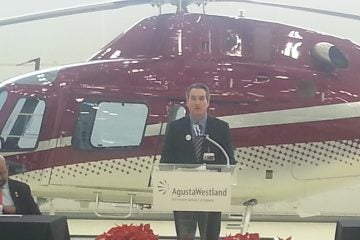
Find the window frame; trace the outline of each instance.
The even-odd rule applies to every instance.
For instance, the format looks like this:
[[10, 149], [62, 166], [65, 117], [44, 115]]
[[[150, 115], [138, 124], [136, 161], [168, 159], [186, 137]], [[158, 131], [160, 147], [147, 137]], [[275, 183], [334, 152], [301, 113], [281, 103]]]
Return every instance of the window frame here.
[[[80, 104], [77, 119], [75, 123], [74, 132], [72, 138], [72, 146], [78, 150], [87, 151], [104, 149], [108, 150], [117, 149], [125, 149], [136, 148], [140, 147], [144, 139], [145, 134], [147, 126], [150, 109], [147, 103], [141, 102], [128, 101], [112, 100], [102, 100], [88, 99], [84, 99]], [[92, 113], [90, 113], [90, 120], [85, 122], [88, 124], [86, 133], [85, 131], [86, 137], [82, 142], [82, 134], [81, 129], [79, 130], [81, 122], [81, 114], [84, 109], [81, 108], [85, 103], [90, 104], [96, 104], [98, 107], [102, 103], [130, 104], [134, 104], [143, 105], [147, 111], [146, 111], [143, 128], [140, 136], [139, 134], [139, 142], [137, 145], [115, 146], [98, 146], [94, 145], [91, 139], [93, 135], [96, 118], [98, 109]]]
[[[9, 91], [3, 90], [1, 91], [0, 92], [0, 97], [4, 94], [2, 93], [6, 93], [3, 95], [5, 96], [3, 100], [5, 101], [1, 102], [0, 100], [0, 111], [1, 111], [7, 100], [9, 95], [8, 92]], [[0, 99], [1, 101], [1, 97]]]

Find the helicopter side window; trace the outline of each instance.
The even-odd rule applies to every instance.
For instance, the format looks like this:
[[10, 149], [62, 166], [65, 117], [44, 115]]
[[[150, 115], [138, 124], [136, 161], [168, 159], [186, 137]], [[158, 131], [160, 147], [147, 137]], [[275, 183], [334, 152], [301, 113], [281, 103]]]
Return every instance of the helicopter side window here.
[[225, 50], [225, 54], [229, 56], [231, 56], [242, 57], [243, 55], [242, 51], [243, 45], [243, 41], [239, 33], [236, 33], [230, 30], [229, 29], [226, 33], [226, 37], [225, 37], [223, 46]]
[[145, 104], [133, 103], [103, 102], [85, 102], [81, 105], [80, 114], [76, 126], [75, 133], [73, 139], [73, 145], [78, 148], [83, 149], [103, 148], [122, 147], [130, 147], [139, 146], [144, 134], [148, 112], [148, 108]]
[[5, 125], [1, 133], [1, 137], [2, 141], [1, 151], [18, 151], [23, 149], [26, 150], [30, 149], [35, 148], [38, 141], [41, 125], [45, 108], [45, 101], [34, 98], [22, 98], [19, 99]]
[[4, 105], [8, 95], [7, 91], [4, 91], [0, 92], [0, 110], [2, 109], [3, 105]]

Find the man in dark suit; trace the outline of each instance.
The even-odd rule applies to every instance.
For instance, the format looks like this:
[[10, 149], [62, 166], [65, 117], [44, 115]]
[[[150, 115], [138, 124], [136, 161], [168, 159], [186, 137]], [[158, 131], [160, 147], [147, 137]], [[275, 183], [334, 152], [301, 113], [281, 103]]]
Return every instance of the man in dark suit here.
[[[194, 83], [187, 88], [186, 95], [186, 102], [189, 112], [189, 116], [184, 117], [173, 122], [168, 125], [165, 136], [165, 142], [160, 161], [161, 163], [182, 164], [200, 164], [204, 163], [211, 164], [227, 164], [226, 157], [218, 147], [208, 141], [204, 141], [203, 137], [200, 138], [197, 136], [207, 134], [224, 148], [230, 159], [230, 164], [235, 164], [233, 149], [230, 134], [229, 125], [225, 122], [207, 115], [207, 110], [209, 106], [210, 98], [209, 88], [205, 84], [199, 83]], [[221, 212], [189, 212], [175, 211], [174, 213], [177, 236], [179, 240], [185, 240], [194, 239], [196, 230], [198, 223], [201, 239], [204, 240], [218, 240], [220, 234], [221, 216]]]
[[15, 180], [9, 179], [8, 174], [8, 167], [4, 157], [0, 155], [0, 197], [2, 208], [3, 214], [11, 214], [34, 215], [40, 215], [41, 213], [38, 207], [31, 194], [30, 188], [27, 184]]

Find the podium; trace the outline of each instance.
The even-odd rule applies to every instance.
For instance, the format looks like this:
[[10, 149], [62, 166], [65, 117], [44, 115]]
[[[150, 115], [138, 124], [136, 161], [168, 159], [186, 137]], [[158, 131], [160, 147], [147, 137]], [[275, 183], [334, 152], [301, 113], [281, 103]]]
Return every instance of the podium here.
[[337, 223], [336, 227], [335, 236], [335, 240], [359, 240], [360, 238], [360, 221], [358, 220], [339, 220]]
[[34, 215], [0, 215], [0, 239], [19, 240], [70, 240], [69, 232], [67, 222], [66, 216]]
[[154, 166], [152, 186], [153, 184], [153, 209], [160, 211], [209, 211], [230, 212], [231, 204], [231, 188], [233, 184], [232, 177], [234, 170], [234, 166], [217, 165], [176, 164], [160, 164]]

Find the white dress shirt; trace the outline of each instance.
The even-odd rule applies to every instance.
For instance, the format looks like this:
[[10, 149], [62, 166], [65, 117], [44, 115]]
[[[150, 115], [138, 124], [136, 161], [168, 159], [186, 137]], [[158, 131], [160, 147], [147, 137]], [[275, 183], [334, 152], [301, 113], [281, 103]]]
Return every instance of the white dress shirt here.
[[14, 204], [13, 200], [11, 196], [8, 182], [7, 181], [1, 189], [3, 197], [3, 206], [14, 206]]

